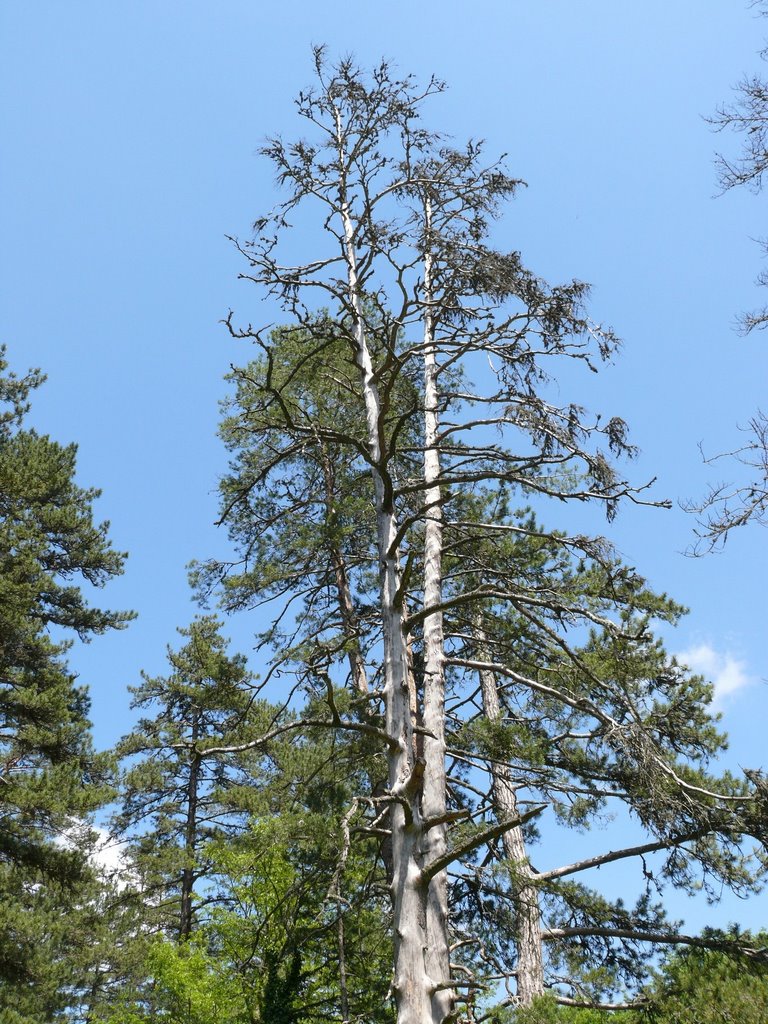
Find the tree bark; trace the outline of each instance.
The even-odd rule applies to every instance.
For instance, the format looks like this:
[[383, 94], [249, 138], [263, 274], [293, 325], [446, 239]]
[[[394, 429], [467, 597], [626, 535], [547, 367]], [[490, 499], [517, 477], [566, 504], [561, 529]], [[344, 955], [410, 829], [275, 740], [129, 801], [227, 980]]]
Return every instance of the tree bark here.
[[[431, 242], [432, 222], [431, 201], [427, 195], [424, 208], [425, 248], [423, 265], [424, 339], [424, 460], [425, 502], [424, 575], [423, 606], [426, 613], [423, 623], [423, 707], [425, 775], [421, 810], [426, 821], [444, 819], [446, 810], [445, 725], [445, 660], [443, 614], [441, 610], [442, 599], [443, 517], [440, 483], [438, 367], [435, 344]], [[443, 869], [431, 879], [427, 895], [428, 971], [431, 977], [450, 982], [449, 931], [447, 871]], [[447, 848], [446, 824], [441, 823], [431, 827], [423, 838], [424, 864], [430, 865], [445, 855]], [[456, 993], [451, 987], [444, 987], [433, 995], [433, 1010], [436, 1020], [445, 1020], [455, 1007]]]
[[[379, 581], [384, 657], [385, 729], [393, 741], [388, 749], [388, 784], [393, 801], [391, 815], [392, 851], [392, 899], [394, 923], [394, 967], [392, 987], [399, 1024], [444, 1024], [455, 1001], [449, 988], [450, 975], [441, 968], [450, 961], [447, 918], [441, 918], [440, 881], [431, 881], [422, 874], [425, 854], [424, 841], [427, 836], [422, 810], [426, 761], [415, 754], [413, 722], [409, 696], [410, 686], [409, 659], [403, 621], [400, 557], [397, 545], [398, 527], [394, 505], [392, 483], [386, 468], [386, 452], [382, 451], [383, 415], [370, 351], [367, 340], [358, 278], [354, 223], [350, 211], [346, 185], [346, 160], [340, 119], [337, 112], [337, 134], [340, 182], [340, 213], [342, 218], [349, 304], [355, 321], [356, 361], [360, 374], [364, 398], [369, 449], [372, 467], [379, 562]], [[434, 764], [436, 751], [430, 752], [430, 771]]]
[[[187, 813], [185, 827], [184, 854], [184, 865], [181, 878], [179, 927], [179, 941], [183, 942], [191, 936], [193, 923], [193, 910], [192, 905], [195, 874], [195, 856], [197, 836], [197, 812], [199, 779], [202, 762], [202, 757], [193, 747], [187, 785]], [[191, 736], [193, 746], [199, 737], [198, 721], [194, 720]]]
[[340, 1004], [342, 1019], [342, 1024], [348, 1024], [350, 1015], [346, 963], [346, 954], [343, 916], [340, 905], [338, 909], [337, 928], [337, 941], [339, 965]]
[[[505, 855], [509, 863], [511, 884], [515, 905], [517, 933], [517, 969], [516, 980], [518, 1005], [529, 1006], [534, 998], [544, 994], [543, 949], [541, 935], [541, 916], [538, 891], [528, 861], [523, 828], [516, 825], [501, 836]], [[519, 813], [512, 773], [507, 766], [494, 761], [491, 765], [492, 795], [496, 817], [501, 821], [517, 818]], [[481, 687], [484, 712], [489, 721], [496, 722], [502, 717], [495, 674], [488, 670], [480, 670]], [[474, 629], [482, 645], [484, 638], [480, 626]]]

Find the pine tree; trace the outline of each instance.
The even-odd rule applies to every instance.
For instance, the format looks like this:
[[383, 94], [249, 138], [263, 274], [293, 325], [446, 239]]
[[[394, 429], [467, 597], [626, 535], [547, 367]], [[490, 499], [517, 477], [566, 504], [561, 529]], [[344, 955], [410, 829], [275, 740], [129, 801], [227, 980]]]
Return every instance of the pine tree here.
[[154, 678], [145, 675], [142, 684], [134, 689], [133, 707], [149, 712], [120, 743], [116, 751], [126, 764], [121, 787], [122, 806], [112, 825], [116, 835], [129, 840], [129, 861], [141, 880], [142, 897], [148, 909], [156, 911], [148, 927], [186, 941], [193, 934], [199, 910], [208, 898], [195, 887], [209, 877], [211, 866], [206, 853], [207, 842], [238, 827], [244, 816], [235, 796], [238, 787], [254, 784], [242, 761], [250, 762], [258, 771], [258, 756], [206, 756], [206, 747], [243, 743], [268, 727], [271, 710], [256, 697], [256, 684], [241, 655], [227, 655], [227, 643], [214, 616], [196, 618], [189, 628], [178, 630], [186, 642], [178, 651], [168, 650], [171, 675]]
[[[311, 725], [366, 736], [388, 763], [386, 783], [369, 782], [349, 812], [384, 834], [381, 852], [391, 882], [395, 999], [402, 1024], [444, 1023], [464, 1006], [475, 1015], [506, 978], [510, 1003], [528, 1004], [545, 986], [545, 969], [553, 967], [560, 1001], [594, 1001], [637, 979], [644, 961], [640, 946], [683, 941], [647, 894], [634, 909], [604, 900], [570, 876], [614, 860], [664, 854], [660, 876], [687, 885], [698, 862], [714, 879], [749, 888], [754, 878], [735, 852], [744, 833], [765, 837], [761, 781], [711, 776], [706, 765], [723, 743], [705, 709], [711, 691], [670, 659], [652, 635], [651, 620], [676, 621], [681, 609], [649, 591], [639, 573], [621, 563], [604, 539], [541, 525], [547, 507], [598, 505], [612, 518], [621, 502], [646, 500], [618, 474], [614, 459], [633, 454], [622, 419], [591, 417], [577, 403], [555, 401], [554, 375], [566, 367], [569, 385], [578, 366], [593, 370], [617, 350], [616, 338], [587, 317], [583, 283], [549, 287], [526, 268], [519, 255], [491, 248], [488, 223], [519, 185], [499, 164], [485, 165], [477, 143], [458, 150], [419, 124], [421, 104], [442, 86], [395, 79], [385, 64], [366, 77], [349, 59], [331, 68], [316, 51], [317, 87], [299, 95], [298, 109], [315, 135], [290, 144], [274, 139], [265, 149], [289, 195], [273, 216], [257, 221], [255, 240], [240, 246], [255, 281], [281, 300], [292, 323], [276, 333], [229, 327], [258, 346], [257, 361], [235, 373], [238, 392], [224, 432], [235, 456], [221, 506], [243, 560], [232, 566], [209, 566], [200, 579], [224, 578], [225, 601], [242, 607], [283, 599], [281, 609], [263, 635], [283, 675], [292, 670], [306, 690], [326, 686], [326, 710]], [[632, 848], [597, 852], [577, 863], [534, 870], [527, 851], [540, 820], [585, 826], [622, 802], [650, 836]], [[280, 249], [294, 210], [310, 203], [325, 209], [317, 252], [302, 266], [291, 265]], [[356, 700], [343, 712], [334, 694], [346, 677]], [[598, 950], [606, 970], [592, 971]]]
[[[307, 706], [303, 722], [287, 708], [264, 703], [241, 657], [229, 658], [216, 618], [204, 617], [182, 633], [190, 642], [168, 655], [175, 672], [168, 678], [146, 680], [136, 691], [136, 704], [155, 713], [142, 719], [120, 748], [127, 758], [140, 758], [124, 774], [123, 810], [116, 820], [120, 834], [129, 838], [128, 873], [134, 877], [120, 901], [130, 909], [121, 926], [132, 930], [110, 968], [102, 971], [94, 1019], [113, 1022], [150, 1020], [165, 1013], [206, 1024], [221, 1020], [320, 1022], [334, 1013], [364, 1015], [366, 1020], [390, 1020], [385, 993], [389, 947], [382, 901], [383, 880], [369, 864], [379, 838], [372, 836], [339, 861], [348, 803], [367, 764], [368, 753], [358, 740], [305, 726], [316, 712]], [[337, 706], [346, 710], [349, 695], [339, 692]]]
[[31, 394], [45, 379], [36, 370], [21, 378], [8, 371], [4, 350], [0, 352], [0, 745], [0, 1004], [19, 1013], [28, 1005], [52, 1019], [62, 987], [52, 986], [53, 964], [61, 956], [63, 935], [59, 920], [68, 905], [77, 906], [79, 887], [90, 884], [84, 846], [75, 839], [85, 819], [109, 795], [107, 760], [94, 754], [89, 733], [87, 693], [67, 666], [66, 653], [73, 635], [80, 640], [126, 624], [131, 615], [90, 607], [79, 584], [100, 587], [122, 571], [124, 556], [113, 550], [107, 536], [108, 524], [95, 524], [92, 505], [99, 492], [75, 484], [76, 446], [63, 446], [23, 425]]
[[739, 932], [724, 934], [711, 930], [704, 936], [712, 942], [711, 948], [693, 946], [676, 952], [666, 958], [654, 984], [648, 993], [649, 1004], [645, 1013], [638, 1016], [638, 1024], [716, 1024], [726, 1024], [737, 1021], [741, 1024], [760, 1024], [764, 1021], [768, 1004], [768, 967], [764, 964], [750, 967], [717, 949], [718, 939], [726, 945], [735, 939], [764, 949], [768, 936], [764, 933], [753, 936]]
[[[353, 735], [308, 727], [269, 744], [275, 769], [255, 796], [249, 828], [236, 837], [214, 843], [219, 901], [211, 916], [207, 931], [210, 948], [223, 950], [254, 1019], [313, 1024], [332, 1019], [391, 1023], [392, 1015], [387, 996], [391, 948], [385, 874], [375, 855], [381, 839], [348, 813], [357, 793], [368, 784], [373, 768], [366, 742]], [[347, 714], [349, 694], [336, 693], [337, 707]], [[310, 702], [305, 715], [310, 718], [322, 711]]]
[[[768, 83], [763, 76], [754, 74], [744, 76], [735, 88], [735, 98], [733, 102], [721, 105], [709, 120], [715, 130], [732, 132], [741, 137], [741, 150], [736, 158], [718, 154], [717, 165], [719, 184], [723, 192], [738, 187], [746, 187], [756, 193], [762, 190], [768, 165]], [[768, 326], [768, 306], [743, 314], [740, 318], [740, 327], [745, 334], [755, 329], [761, 330]], [[768, 17], [768, 4], [763, 0], [752, 0], [748, 5], [756, 9], [760, 17]], [[768, 272], [764, 271], [758, 277], [756, 283], [762, 286], [768, 285]], [[763, 60], [768, 59], [768, 50], [764, 49], [759, 53]], [[761, 242], [762, 248], [766, 247], [765, 242]]]
[[[675, 623], [682, 609], [647, 589], [638, 575], [611, 557], [607, 544], [596, 544], [593, 564], [571, 558], [567, 536], [544, 531], [530, 511], [514, 509], [504, 491], [456, 498], [454, 515], [463, 525], [461, 542], [445, 561], [454, 599], [514, 576], [519, 595], [537, 600], [536, 617], [514, 611], [500, 598], [460, 601], [446, 611], [447, 632], [463, 641], [454, 651], [458, 665], [462, 646], [480, 685], [468, 703], [465, 686], [473, 671], [451, 680], [454, 707], [447, 707], [448, 731], [456, 758], [449, 779], [456, 816], [479, 786], [479, 769], [488, 772], [484, 790], [498, 822], [514, 820], [523, 787], [538, 805], [548, 802], [562, 825], [584, 829], [622, 800], [639, 813], [649, 813], [646, 795], [626, 790], [626, 764], [613, 752], [598, 749], [600, 734], [577, 736], [583, 696], [599, 686], [603, 701], [619, 700], [644, 728], [655, 733], [659, 754], [666, 744], [704, 763], [723, 743], [705, 710], [710, 688], [675, 665], [649, 631], [652, 618]], [[348, 735], [368, 736], [374, 719], [361, 712], [378, 696], [356, 685], [361, 673], [378, 685], [375, 618], [371, 614], [370, 510], [359, 496], [360, 476], [334, 452], [308, 442], [296, 446], [286, 473], [293, 515], [280, 517], [281, 489], [259, 486], [263, 466], [273, 464], [282, 415], [272, 404], [264, 361], [233, 371], [237, 386], [221, 430], [233, 454], [233, 472], [221, 484], [233, 536], [246, 557], [234, 566], [211, 563], [197, 574], [210, 587], [224, 573], [224, 601], [232, 608], [255, 606], [284, 594], [298, 564], [312, 569], [302, 571], [304, 607], [295, 601], [291, 631], [269, 629], [264, 638], [277, 646], [280, 671], [287, 673], [292, 662], [301, 686], [323, 688], [322, 676], [345, 663], [352, 701], [346, 703]], [[615, 849], [548, 874], [529, 867], [527, 848], [537, 837], [529, 828], [509, 827], [490, 845], [491, 865], [481, 874], [470, 858], [453, 886], [454, 926], [482, 936], [487, 967], [516, 976], [516, 1001], [529, 1002], [544, 989], [545, 966], [567, 959], [572, 982], [588, 1000], [616, 985], [636, 986], [644, 977], [648, 960], [643, 939], [663, 944], [683, 939], [665, 919], [661, 908], [645, 897], [633, 908], [605, 900], [585, 886], [559, 880], [606, 862], [669, 849], [670, 859], [659, 880], [669, 873], [681, 886], [691, 882], [690, 867], [675, 841], [657, 839], [629, 850]], [[282, 407], [315, 407], [315, 396], [321, 396], [337, 424], [345, 420], [349, 398], [336, 389], [342, 371], [332, 346], [293, 371], [291, 389], [282, 391]], [[595, 635], [580, 648], [563, 649], [552, 642], [564, 615], [573, 616], [582, 606], [593, 627], [612, 611], [624, 617], [624, 631]], [[556, 691], [545, 685], [528, 697], [487, 663], [489, 640], [500, 664], [533, 678], [546, 666], [551, 682], [559, 676], [580, 694], [558, 709]], [[751, 884], [739, 861], [712, 849], [698, 854], [737, 887]], [[282, 365], [298, 349], [296, 333], [278, 332], [273, 336], [272, 363]], [[657, 689], [657, 707], [643, 709], [652, 685]], [[539, 597], [543, 593], [555, 604], [547, 619]], [[478, 968], [472, 957], [459, 953], [465, 971]], [[327, 490], [327, 466], [332, 466], [333, 489]], [[368, 778], [368, 791], [377, 792], [374, 772]], [[412, 648], [417, 672], [420, 650]], [[743, 788], [727, 778], [720, 785]]]

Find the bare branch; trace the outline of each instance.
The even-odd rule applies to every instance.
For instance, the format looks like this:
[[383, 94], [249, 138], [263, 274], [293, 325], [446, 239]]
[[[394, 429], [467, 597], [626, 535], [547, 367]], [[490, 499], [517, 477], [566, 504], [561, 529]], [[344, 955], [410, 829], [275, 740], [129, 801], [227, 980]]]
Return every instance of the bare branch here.
[[709, 829], [692, 831], [682, 836], [608, 852], [548, 871], [535, 873], [533, 877], [538, 882], [547, 881], [563, 877], [619, 860], [640, 856], [650, 853], [675, 847], [693, 839], [699, 838], [710, 833]]
[[440, 872], [456, 861], [466, 856], [475, 850], [499, 837], [511, 829], [518, 828], [539, 815], [546, 809], [546, 804], [535, 807], [512, 820], [497, 823], [475, 834], [455, 848], [422, 869], [421, 874], [422, 883], [426, 884]]

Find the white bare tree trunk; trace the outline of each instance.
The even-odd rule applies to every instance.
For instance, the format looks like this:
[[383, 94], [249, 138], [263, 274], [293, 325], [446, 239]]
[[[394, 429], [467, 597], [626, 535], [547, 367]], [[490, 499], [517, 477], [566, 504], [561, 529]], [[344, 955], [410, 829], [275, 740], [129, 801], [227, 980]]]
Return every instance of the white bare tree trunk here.
[[[517, 997], [520, 1005], [529, 1006], [535, 997], [544, 994], [543, 951], [541, 933], [541, 916], [538, 891], [532, 880], [532, 872], [528, 862], [523, 827], [515, 826], [503, 833], [502, 839], [505, 855], [510, 867], [512, 888], [515, 904], [517, 927]], [[512, 773], [505, 765], [494, 762], [491, 767], [493, 804], [496, 816], [501, 822], [518, 818], [519, 813]], [[497, 721], [502, 717], [496, 679], [492, 671], [482, 669], [480, 673], [484, 713], [490, 721]], [[481, 644], [484, 638], [480, 629], [475, 629]]]
[[436, 907], [430, 895], [436, 880], [428, 881], [423, 873], [425, 832], [422, 811], [422, 797], [426, 761], [416, 753], [410, 697], [409, 659], [403, 623], [403, 596], [400, 592], [400, 559], [397, 547], [397, 524], [390, 483], [384, 472], [380, 435], [381, 409], [361, 307], [354, 242], [354, 229], [342, 183], [341, 215], [343, 219], [350, 305], [356, 320], [356, 360], [361, 376], [373, 472], [379, 560], [380, 595], [384, 654], [384, 693], [386, 730], [390, 738], [388, 757], [388, 783], [393, 802], [391, 811], [392, 895], [394, 926], [394, 972], [392, 988], [397, 1007], [398, 1024], [443, 1024], [452, 1005], [447, 973], [432, 974], [448, 962], [447, 919], [439, 900]]
[[[426, 615], [423, 624], [423, 708], [425, 772], [421, 810], [428, 825], [422, 844], [425, 865], [433, 864], [446, 854], [445, 685], [445, 658], [442, 604], [443, 520], [440, 483], [438, 370], [434, 334], [431, 241], [431, 205], [428, 197], [425, 204], [424, 309], [424, 470], [426, 511], [424, 553], [424, 609], [436, 609]], [[431, 878], [427, 895], [427, 970], [432, 979], [441, 979], [446, 987], [436, 990], [433, 999], [433, 1018], [435, 1022], [445, 1020], [455, 1007], [455, 991], [448, 984], [450, 977], [447, 871], [442, 869]]]

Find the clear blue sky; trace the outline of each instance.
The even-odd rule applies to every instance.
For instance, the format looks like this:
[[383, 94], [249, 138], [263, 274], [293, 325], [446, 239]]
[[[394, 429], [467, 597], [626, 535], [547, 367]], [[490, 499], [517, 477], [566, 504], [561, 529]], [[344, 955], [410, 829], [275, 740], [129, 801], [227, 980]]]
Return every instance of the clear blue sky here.
[[[97, 741], [110, 744], [129, 727], [127, 687], [140, 671], [163, 672], [165, 646], [195, 613], [186, 586], [186, 562], [227, 550], [214, 526], [216, 481], [225, 460], [214, 434], [226, 367], [249, 357], [217, 324], [230, 307], [256, 323], [280, 317], [235, 277], [241, 265], [224, 235], [243, 234], [275, 198], [271, 171], [254, 153], [267, 133], [297, 131], [291, 97], [311, 79], [310, 46], [327, 41], [332, 56], [354, 52], [363, 64], [388, 56], [405, 72], [446, 78], [451, 90], [432, 104], [430, 123], [455, 135], [486, 138], [490, 152], [506, 152], [512, 171], [529, 183], [502, 223], [500, 243], [522, 250], [530, 267], [551, 280], [577, 277], [594, 283], [592, 311], [626, 339], [622, 359], [591, 385], [587, 401], [592, 407], [627, 418], [642, 452], [635, 479], [658, 476], [657, 497], [695, 498], [720, 476], [702, 465], [697, 444], [712, 452], [738, 443], [738, 429], [765, 400], [768, 338], [737, 339], [732, 329], [735, 314], [764, 300], [751, 283], [761, 266], [755, 237], [763, 236], [767, 198], [735, 193], [717, 199], [713, 151], [737, 148], [731, 137], [714, 137], [704, 121], [743, 74], [761, 67], [756, 55], [767, 27], [744, 4], [697, 0], [610, 3], [606, 0], [479, 0], [472, 8], [455, 0], [386, 3], [139, 0], [124, 4], [85, 0], [28, 0], [0, 8], [0, 88], [2, 92], [0, 332], [16, 369], [39, 364], [50, 376], [34, 407], [34, 422], [60, 440], [79, 442], [81, 481], [104, 489], [98, 511], [111, 521], [115, 544], [131, 553], [126, 576], [108, 590], [108, 602], [141, 613], [130, 630], [73, 652], [73, 663], [92, 688]], [[721, 699], [735, 766], [765, 764], [768, 661], [764, 591], [768, 568], [768, 534], [756, 528], [733, 537], [720, 557], [685, 559], [693, 523], [682, 511], [625, 512], [611, 532], [623, 552], [657, 586], [691, 607], [690, 617], [668, 642], [672, 650], [690, 652], [733, 692]], [[748, 907], [728, 904], [724, 916], [766, 925], [768, 901], [761, 897]], [[238, 648], [247, 651], [254, 624], [246, 619], [230, 624]]]

